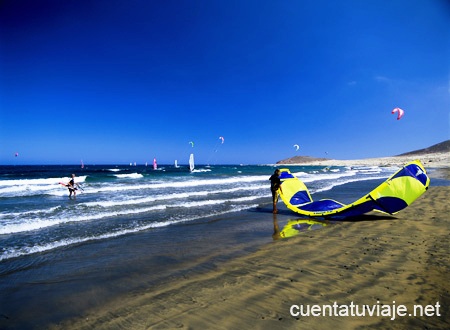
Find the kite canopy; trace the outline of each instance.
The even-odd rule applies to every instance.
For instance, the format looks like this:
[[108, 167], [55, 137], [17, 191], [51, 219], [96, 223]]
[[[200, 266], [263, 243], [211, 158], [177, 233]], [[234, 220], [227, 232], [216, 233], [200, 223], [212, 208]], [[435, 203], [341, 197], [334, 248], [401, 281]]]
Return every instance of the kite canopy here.
[[305, 184], [296, 177], [290, 173], [289, 169], [280, 169], [281, 188], [280, 192], [280, 196], [288, 208], [293, 211], [300, 214], [312, 217], [345, 217], [358, 216], [373, 211], [391, 214], [392, 215], [405, 208], [413, 202], [427, 190], [430, 182], [425, 170], [419, 160], [417, 160], [407, 164], [368, 194], [357, 200], [353, 203], [346, 205], [330, 199], [324, 199], [317, 201], [313, 200]]
[[398, 108], [394, 108], [391, 113], [393, 114], [397, 112], [398, 113], [397, 118], [397, 120], [399, 120], [403, 117], [404, 113], [404, 110], [400, 108], [396, 107]]

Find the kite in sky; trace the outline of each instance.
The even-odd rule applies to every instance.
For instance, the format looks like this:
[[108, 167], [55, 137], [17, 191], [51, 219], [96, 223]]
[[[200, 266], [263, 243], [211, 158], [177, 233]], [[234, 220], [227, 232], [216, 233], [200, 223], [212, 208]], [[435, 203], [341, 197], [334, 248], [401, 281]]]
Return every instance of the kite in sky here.
[[293, 146], [296, 150], [297, 152], [299, 150], [300, 146], [298, 144], [294, 144]]
[[404, 113], [404, 109], [403, 111], [402, 109], [397, 107], [398, 108], [394, 108], [391, 113], [393, 114], [397, 112], [398, 112], [397, 119], [398, 120], [399, 120], [403, 117]]

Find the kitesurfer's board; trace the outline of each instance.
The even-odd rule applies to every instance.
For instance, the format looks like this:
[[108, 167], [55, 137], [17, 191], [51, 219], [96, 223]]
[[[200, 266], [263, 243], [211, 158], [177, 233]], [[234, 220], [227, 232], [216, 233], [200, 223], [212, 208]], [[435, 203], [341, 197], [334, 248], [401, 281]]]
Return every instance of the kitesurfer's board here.
[[68, 185], [68, 184], [63, 182], [59, 182], [59, 184], [64, 186], [67, 187]]

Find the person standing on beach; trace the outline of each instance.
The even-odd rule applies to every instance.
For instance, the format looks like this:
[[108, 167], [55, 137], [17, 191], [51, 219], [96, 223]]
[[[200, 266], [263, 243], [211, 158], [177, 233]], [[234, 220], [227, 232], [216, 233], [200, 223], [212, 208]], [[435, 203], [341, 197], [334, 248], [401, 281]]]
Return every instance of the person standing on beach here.
[[73, 192], [74, 197], [76, 197], [76, 193], [77, 187], [80, 185], [77, 183], [75, 183], [75, 174], [72, 174], [71, 176], [71, 180], [69, 182], [67, 186], [69, 190], [69, 197], [71, 197]]
[[276, 169], [273, 174], [269, 179], [271, 182], [271, 188], [273, 204], [273, 212], [274, 214], [278, 213], [277, 207], [278, 197], [279, 190], [281, 190], [281, 181], [279, 176], [280, 174], [280, 170]]

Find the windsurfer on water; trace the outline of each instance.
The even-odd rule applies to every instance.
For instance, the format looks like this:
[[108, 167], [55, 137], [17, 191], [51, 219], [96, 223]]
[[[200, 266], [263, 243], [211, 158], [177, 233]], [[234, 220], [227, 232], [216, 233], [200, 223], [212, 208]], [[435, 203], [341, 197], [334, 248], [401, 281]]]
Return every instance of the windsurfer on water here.
[[278, 197], [278, 193], [280, 189], [281, 191], [281, 181], [279, 176], [280, 174], [280, 170], [276, 169], [273, 174], [269, 179], [271, 182], [271, 188], [273, 204], [273, 212], [274, 214], [278, 213], [277, 207]]
[[73, 192], [74, 197], [76, 197], [76, 193], [77, 187], [80, 185], [77, 183], [75, 183], [75, 174], [72, 174], [71, 177], [71, 179], [67, 185], [69, 192], [69, 197], [71, 197]]

